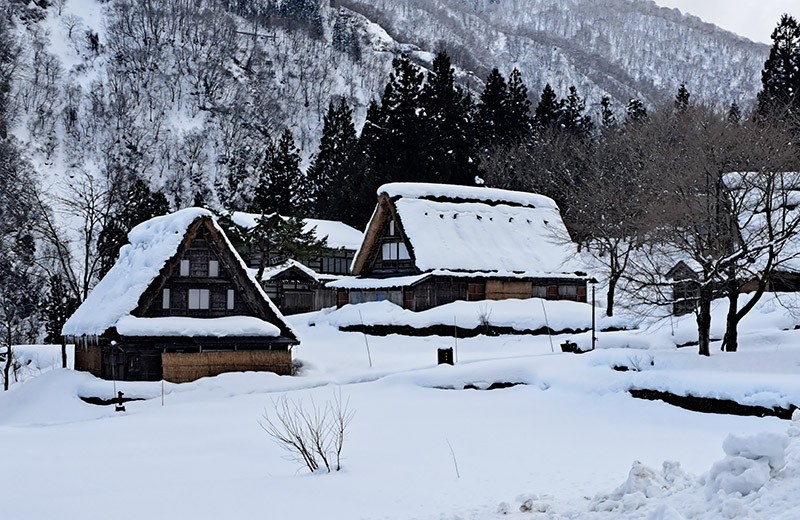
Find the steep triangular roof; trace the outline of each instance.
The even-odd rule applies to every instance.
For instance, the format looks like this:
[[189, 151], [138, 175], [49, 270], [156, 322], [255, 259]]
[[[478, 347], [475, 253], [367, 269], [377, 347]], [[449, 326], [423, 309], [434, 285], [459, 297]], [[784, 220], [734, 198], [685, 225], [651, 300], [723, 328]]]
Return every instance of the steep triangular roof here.
[[391, 183], [378, 188], [379, 202], [365, 233], [365, 239], [353, 263], [353, 274], [362, 275], [377, 255], [382, 234], [389, 220], [393, 219], [406, 243], [417, 273], [438, 270], [527, 273], [533, 276], [581, 271], [586, 268], [576, 264], [577, 248], [571, 241], [555, 201], [542, 195], [489, 188], [420, 183]]
[[140, 317], [142, 313], [160, 292], [164, 279], [179, 261], [190, 240], [203, 226], [215, 240], [216, 253], [225, 257], [235, 280], [244, 289], [242, 297], [257, 317], [278, 327], [282, 336], [296, 341], [296, 335], [249, 271], [210, 211], [198, 208], [189, 208], [167, 215], [153, 218], [135, 227], [128, 235], [129, 243], [121, 248], [119, 257], [116, 263], [64, 325], [62, 335], [70, 337], [89, 335], [98, 336], [115, 327], [120, 320], [129, 316]]

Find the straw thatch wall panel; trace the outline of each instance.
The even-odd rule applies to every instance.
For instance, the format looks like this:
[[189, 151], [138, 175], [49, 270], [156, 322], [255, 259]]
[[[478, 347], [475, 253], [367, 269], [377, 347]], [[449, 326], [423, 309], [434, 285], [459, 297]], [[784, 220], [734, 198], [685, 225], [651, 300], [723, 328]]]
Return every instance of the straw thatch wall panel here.
[[494, 280], [490, 279], [486, 281], [486, 299], [495, 300], [500, 300], [513, 298], [520, 299], [526, 299], [531, 297], [532, 293], [532, 285], [530, 281], [502, 280]]
[[162, 360], [163, 378], [168, 381], [178, 383], [193, 381], [199, 378], [218, 375], [223, 373], [249, 371], [263, 371], [274, 372], [280, 375], [290, 375], [292, 371], [292, 364], [291, 351], [287, 350], [263, 351], [253, 351], [206, 352], [196, 353], [162, 353]]

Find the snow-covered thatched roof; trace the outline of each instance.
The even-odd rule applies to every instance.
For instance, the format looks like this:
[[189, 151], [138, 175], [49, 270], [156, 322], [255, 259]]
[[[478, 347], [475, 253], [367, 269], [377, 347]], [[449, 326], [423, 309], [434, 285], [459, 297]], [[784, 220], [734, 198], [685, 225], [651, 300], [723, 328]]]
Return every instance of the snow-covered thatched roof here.
[[[530, 276], [546, 276], [551, 274], [581, 271], [586, 268], [576, 262], [577, 248], [571, 240], [555, 201], [543, 195], [488, 188], [418, 183], [392, 183], [379, 187], [379, 195], [390, 200], [417, 269], [422, 272], [437, 270], [524, 273]], [[365, 259], [378, 237], [377, 227], [385, 226], [380, 203], [367, 230], [367, 238], [356, 256], [354, 273], [359, 274]]]
[[[335, 279], [338, 277], [324, 277], [312, 269], [297, 261], [292, 259], [290, 259], [285, 262], [272, 266], [267, 267], [264, 271], [261, 277], [261, 282], [267, 282], [279, 275], [291, 269], [295, 269], [303, 273], [316, 282], [326, 279]], [[250, 273], [257, 273], [258, 269], [254, 269], [250, 268]]]
[[[259, 329], [268, 336], [278, 336], [275, 331], [280, 329], [293, 339], [295, 335], [284, 321], [280, 312], [269, 299], [261, 286], [255, 279], [227, 238], [210, 211], [199, 208], [188, 208], [170, 214], [153, 218], [136, 226], [128, 235], [129, 244], [122, 247], [117, 262], [89, 294], [86, 299], [65, 324], [61, 331], [63, 336], [101, 335], [112, 327], [121, 327], [129, 332], [141, 329], [145, 323], [154, 331], [160, 327], [189, 331], [186, 322], [178, 323], [173, 320], [160, 322], [161, 318], [136, 318], [130, 315], [139, 307], [143, 295], [162, 272], [167, 262], [176, 255], [190, 227], [200, 219], [206, 220], [224, 239], [231, 254], [245, 274], [242, 281], [251, 286], [252, 291], [264, 300], [270, 320], [276, 320], [275, 324], [255, 318], [259, 323], [255, 328], [252, 319], [248, 326], [251, 330]], [[241, 323], [234, 320], [215, 322], [215, 335], [235, 335]], [[228, 325], [230, 330], [221, 330]]]
[[[325, 238], [328, 247], [332, 249], [339, 249], [356, 250], [360, 245], [363, 238], [363, 234], [354, 228], [338, 221], [306, 218], [301, 220], [304, 222], [303, 232], [313, 231], [316, 239], [320, 240]], [[234, 212], [231, 216], [232, 221], [237, 225], [249, 229], [254, 227], [261, 215], [256, 213]]]

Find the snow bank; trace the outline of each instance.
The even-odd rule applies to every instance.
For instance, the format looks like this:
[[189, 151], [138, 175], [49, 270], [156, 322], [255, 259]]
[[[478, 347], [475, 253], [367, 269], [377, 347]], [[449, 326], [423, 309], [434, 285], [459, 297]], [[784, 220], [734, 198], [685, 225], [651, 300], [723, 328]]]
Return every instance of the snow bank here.
[[[339, 328], [363, 324], [369, 326], [383, 325], [422, 328], [442, 325], [473, 329], [481, 326], [485, 323], [495, 327], [507, 327], [518, 331], [535, 330], [547, 327], [557, 331], [570, 329], [575, 330], [591, 328], [592, 312], [591, 306], [585, 303], [566, 301], [552, 301], [535, 298], [520, 300], [513, 299], [503, 300], [489, 300], [473, 302], [457, 301], [424, 311], [416, 312], [405, 309], [388, 301], [371, 302], [354, 305], [346, 305], [327, 314], [321, 314], [311, 319], [315, 323], [326, 323]], [[617, 317], [597, 316], [597, 328], [623, 328], [631, 324], [627, 320]]]

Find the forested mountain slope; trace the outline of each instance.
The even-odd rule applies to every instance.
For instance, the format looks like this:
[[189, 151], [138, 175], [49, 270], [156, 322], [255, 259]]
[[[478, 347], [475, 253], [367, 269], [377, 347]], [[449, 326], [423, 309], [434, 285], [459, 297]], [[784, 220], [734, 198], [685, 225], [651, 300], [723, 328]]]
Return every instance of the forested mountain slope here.
[[37, 169], [44, 174], [51, 191], [60, 192], [75, 180], [121, 170], [135, 172], [164, 190], [176, 208], [200, 200], [213, 205], [228, 191], [246, 186], [261, 158], [265, 143], [288, 127], [307, 158], [315, 152], [328, 102], [342, 96], [354, 107], [358, 126], [371, 99], [379, 97], [396, 54], [408, 53], [423, 66], [430, 62], [434, 50], [447, 49], [460, 69], [459, 79], [478, 92], [488, 71], [495, 66], [505, 73], [518, 66], [534, 97], [548, 81], [562, 96], [569, 85], [577, 86], [593, 113], [603, 91], [612, 95], [618, 108], [635, 96], [655, 105], [670, 98], [681, 81], [686, 83], [695, 98], [724, 106], [735, 100], [746, 107], [754, 98], [768, 48], [643, 0], [154, 0], [10, 0], [11, 33], [18, 45], [12, 83], [12, 131]]

